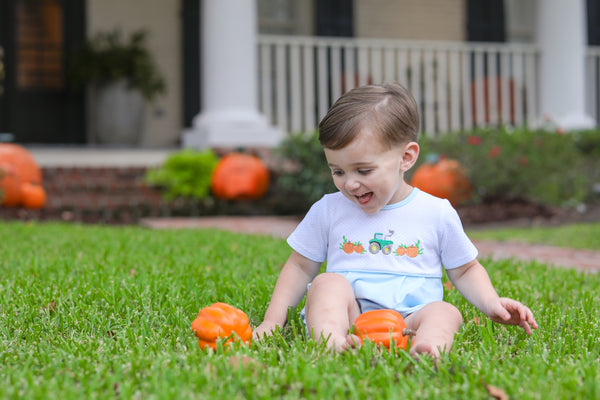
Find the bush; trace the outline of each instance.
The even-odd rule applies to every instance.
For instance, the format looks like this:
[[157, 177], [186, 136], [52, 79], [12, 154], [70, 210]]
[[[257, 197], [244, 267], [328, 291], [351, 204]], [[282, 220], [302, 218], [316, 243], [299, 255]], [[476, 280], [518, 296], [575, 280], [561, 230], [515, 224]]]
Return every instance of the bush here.
[[[600, 129], [564, 134], [556, 131], [503, 128], [492, 128], [446, 134], [435, 138], [422, 136], [420, 140], [421, 152], [418, 162], [407, 174], [407, 179], [411, 178], [412, 173], [433, 153], [458, 160], [464, 166], [474, 189], [472, 201], [478, 203], [498, 199], [524, 199], [548, 205], [568, 206], [589, 200], [593, 194], [592, 185], [600, 181]], [[324, 194], [336, 191], [323, 151], [318, 141], [318, 132], [291, 134], [276, 150], [286, 166], [280, 173], [277, 183], [278, 192], [287, 198], [302, 203], [306, 209]]]
[[290, 200], [294, 199], [302, 204], [297, 207], [307, 209], [325, 194], [337, 191], [332, 179], [331, 172], [328, 167], [324, 152], [318, 140], [318, 132], [302, 132], [289, 135], [276, 150], [277, 155], [282, 158], [282, 170], [278, 173], [277, 184], [277, 190]]
[[212, 173], [218, 161], [217, 155], [211, 150], [198, 151], [189, 149], [186, 149], [169, 155], [165, 162], [161, 167], [149, 170], [146, 175], [146, 181], [150, 184], [164, 188], [164, 194], [167, 199], [174, 199], [178, 197], [184, 197], [198, 199], [203, 199], [209, 196], [210, 190]]
[[584, 156], [590, 156], [600, 158], [600, 130], [587, 130], [574, 133], [573, 135], [575, 142], [576, 146], [579, 150]]
[[[564, 134], [542, 130], [534, 130], [502, 128], [500, 129], [483, 129], [444, 135], [437, 138], [422, 137], [420, 141], [421, 149], [419, 164], [423, 162], [428, 154], [434, 153], [458, 160], [466, 167], [468, 176], [474, 188], [473, 202], [481, 202], [488, 199], [505, 198], [513, 199], [520, 198], [536, 201], [550, 205], [567, 205], [582, 202], [592, 193], [591, 189], [593, 181], [592, 170], [597, 170], [598, 158], [593, 156], [599, 147], [588, 151], [590, 146], [585, 143], [600, 143], [599, 132], [580, 134]], [[590, 163], [596, 164], [595, 168], [591, 167]]]

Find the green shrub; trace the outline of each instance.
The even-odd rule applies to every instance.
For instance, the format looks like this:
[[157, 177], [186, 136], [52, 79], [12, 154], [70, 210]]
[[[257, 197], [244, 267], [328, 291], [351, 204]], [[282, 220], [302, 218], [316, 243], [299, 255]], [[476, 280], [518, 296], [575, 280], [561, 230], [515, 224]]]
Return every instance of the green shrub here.
[[[575, 134], [563, 134], [551, 131], [501, 128], [503, 129], [485, 129], [449, 134], [434, 138], [422, 137], [420, 141], [421, 149], [419, 164], [431, 153], [443, 154], [449, 158], [456, 159], [466, 167], [468, 176], [474, 188], [473, 201], [480, 202], [490, 198], [523, 198], [551, 205], [565, 205], [578, 203], [586, 199], [591, 193], [592, 178], [589, 173], [589, 157], [582, 153], [579, 137]], [[580, 136], [587, 141], [589, 136]]]
[[584, 157], [584, 170], [589, 177], [594, 187], [592, 191], [596, 197], [600, 194], [600, 130], [587, 130], [574, 134], [576, 146]]
[[[563, 134], [555, 131], [502, 128], [492, 128], [445, 134], [436, 138], [422, 136], [420, 140], [421, 152], [417, 163], [407, 174], [408, 181], [416, 169], [433, 153], [458, 160], [463, 165], [474, 188], [472, 201], [478, 203], [494, 199], [525, 199], [549, 205], [573, 205], [590, 199], [593, 194], [592, 185], [600, 181], [600, 130], [594, 130]], [[302, 202], [306, 209], [324, 194], [335, 191], [324, 153], [318, 141], [318, 132], [290, 134], [276, 151], [287, 166], [280, 173], [277, 183], [278, 192], [291, 201]]]
[[332, 179], [323, 150], [318, 140], [318, 132], [302, 132], [288, 135], [276, 150], [277, 155], [282, 158], [283, 167], [278, 176], [277, 185], [278, 190], [286, 194], [288, 198], [303, 202], [306, 209], [325, 194], [337, 191]]
[[576, 145], [580, 152], [586, 156], [600, 157], [600, 130], [587, 130], [574, 133], [573, 135]]
[[149, 184], [159, 186], [164, 189], [164, 194], [167, 199], [173, 199], [179, 197], [185, 197], [197, 199], [204, 199], [210, 194], [211, 176], [213, 171], [218, 161], [217, 155], [211, 150], [198, 151], [190, 149], [186, 149], [181, 151], [173, 153], [167, 157], [166, 161], [161, 167], [149, 170], [146, 174], [146, 180]]

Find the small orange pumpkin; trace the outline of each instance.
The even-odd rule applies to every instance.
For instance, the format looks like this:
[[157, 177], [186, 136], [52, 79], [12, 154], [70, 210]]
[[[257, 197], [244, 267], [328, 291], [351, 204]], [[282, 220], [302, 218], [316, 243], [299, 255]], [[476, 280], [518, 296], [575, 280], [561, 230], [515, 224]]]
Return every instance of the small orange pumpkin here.
[[0, 162], [12, 165], [20, 178], [22, 182], [29, 182], [37, 184], [42, 184], [42, 175], [39, 167], [31, 153], [21, 146], [13, 143], [0, 143]]
[[[15, 207], [21, 205], [27, 207], [31, 204], [35, 208], [40, 208], [45, 201], [45, 193], [41, 187], [42, 181], [42, 174], [40, 169], [32, 155], [23, 147], [19, 145], [10, 143], [0, 143], [0, 205]], [[31, 184], [37, 187], [34, 201], [29, 187], [25, 187], [26, 184]], [[41, 196], [43, 191], [43, 202]]]
[[383, 345], [389, 349], [392, 339], [397, 348], [406, 349], [409, 337], [413, 335], [412, 331], [408, 329], [402, 315], [397, 311], [389, 309], [376, 310], [368, 311], [362, 314], [355, 320], [354, 325], [356, 335], [362, 340], [367, 339], [379, 345]]
[[19, 205], [21, 200], [21, 189], [20, 180], [13, 166], [0, 160], [0, 205], [12, 207], [15, 207]]
[[268, 169], [261, 159], [256, 156], [237, 152], [233, 152], [226, 155], [219, 160], [213, 172], [211, 179], [211, 188], [214, 195], [219, 198], [233, 200], [249, 200], [261, 198], [267, 192], [270, 182], [270, 178]]
[[472, 189], [469, 181], [466, 176], [465, 171], [458, 161], [444, 158], [440, 158], [436, 161], [423, 163], [415, 172], [411, 180], [412, 185], [434, 196], [446, 199], [448, 199], [453, 206], [457, 206], [461, 203], [470, 199]]
[[201, 309], [197, 317], [192, 323], [191, 328], [195, 332], [195, 336], [199, 338], [199, 346], [202, 348], [208, 347], [216, 351], [217, 341], [221, 338], [226, 338], [225, 345], [237, 340], [247, 343], [251, 340], [252, 333], [252, 329], [249, 324], [249, 318], [244, 312], [226, 303], [219, 302]]
[[46, 201], [46, 194], [44, 188], [40, 185], [26, 182], [21, 185], [21, 201], [24, 207], [32, 209], [39, 209], [43, 207]]

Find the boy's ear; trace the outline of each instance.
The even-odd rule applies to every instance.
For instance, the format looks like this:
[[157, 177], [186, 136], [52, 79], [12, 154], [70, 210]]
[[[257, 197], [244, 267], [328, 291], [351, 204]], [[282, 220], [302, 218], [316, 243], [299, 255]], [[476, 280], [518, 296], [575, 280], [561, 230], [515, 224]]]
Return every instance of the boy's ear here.
[[401, 167], [404, 172], [410, 169], [416, 163], [419, 154], [420, 148], [417, 142], [408, 142], [404, 148], [402, 159]]

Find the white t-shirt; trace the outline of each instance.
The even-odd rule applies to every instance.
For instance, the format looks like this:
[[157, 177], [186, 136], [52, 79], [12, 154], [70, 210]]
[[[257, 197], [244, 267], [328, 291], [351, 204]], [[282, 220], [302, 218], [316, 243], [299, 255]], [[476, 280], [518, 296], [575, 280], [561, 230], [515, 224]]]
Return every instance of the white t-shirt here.
[[356, 205], [339, 192], [326, 195], [312, 206], [306, 216], [287, 240], [289, 245], [300, 254], [316, 262], [327, 262], [327, 272], [360, 272], [389, 273], [409, 276], [442, 278], [442, 268], [453, 269], [463, 265], [477, 258], [477, 250], [465, 233], [458, 215], [447, 200], [438, 198], [414, 188], [409, 196], [401, 202], [385, 206], [379, 212], [372, 214], [365, 213]]

